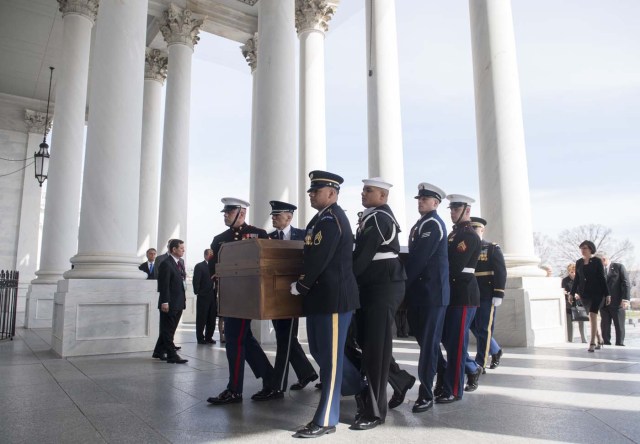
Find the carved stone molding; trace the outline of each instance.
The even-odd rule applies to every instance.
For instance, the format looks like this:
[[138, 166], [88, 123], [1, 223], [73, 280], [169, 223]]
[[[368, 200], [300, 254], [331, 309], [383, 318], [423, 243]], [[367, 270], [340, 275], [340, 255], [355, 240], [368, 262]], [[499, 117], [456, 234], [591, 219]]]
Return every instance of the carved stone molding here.
[[171, 3], [168, 9], [164, 11], [160, 30], [164, 38], [168, 45], [175, 44], [183, 44], [193, 48], [200, 39], [198, 35], [201, 27], [204, 22], [204, 18], [199, 18], [193, 17], [192, 11], [188, 9], [182, 9]]
[[258, 58], [258, 35], [256, 32], [253, 37], [247, 40], [245, 44], [240, 47], [243, 56], [249, 65], [252, 73], [256, 70], [257, 66]]
[[98, 13], [99, 0], [58, 0], [59, 6], [59, 11], [63, 13], [63, 17], [68, 14], [76, 14], [84, 16], [90, 19], [94, 24]]
[[167, 76], [168, 57], [166, 53], [157, 49], [146, 48], [145, 55], [145, 80], [154, 80], [163, 84]]
[[328, 24], [336, 10], [336, 7], [325, 0], [296, 0], [295, 15], [295, 23], [298, 34], [310, 30], [316, 30], [324, 32], [328, 32]]
[[53, 114], [49, 114], [47, 122], [46, 116], [47, 118], [46, 112], [40, 112], [27, 109], [26, 108], [25, 113], [24, 121], [27, 128], [28, 133], [43, 134], [44, 130], [45, 122], [47, 123], [47, 135], [51, 129], [52, 125]]

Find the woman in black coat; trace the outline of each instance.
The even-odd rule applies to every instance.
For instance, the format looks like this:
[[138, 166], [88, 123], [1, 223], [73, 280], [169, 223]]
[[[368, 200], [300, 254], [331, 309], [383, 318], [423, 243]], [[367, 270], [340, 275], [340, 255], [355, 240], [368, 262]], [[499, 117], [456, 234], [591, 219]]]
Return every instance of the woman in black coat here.
[[[576, 262], [576, 276], [571, 291], [571, 296], [578, 300], [582, 301], [582, 303], [589, 312], [591, 331], [591, 342], [588, 351], [591, 352], [602, 347], [603, 341], [597, 320], [598, 312], [603, 303], [608, 305], [611, 301], [604, 271], [604, 266], [600, 258], [594, 257], [596, 250], [595, 244], [591, 241], [585, 240], [580, 245], [581, 253], [583, 257]], [[597, 345], [595, 342], [597, 336]]]
[[[563, 278], [561, 285], [565, 294], [566, 311], [567, 333], [567, 338], [568, 342], [572, 342], [573, 338], [573, 323], [571, 313], [571, 309], [575, 304], [575, 300], [572, 304], [570, 295], [575, 279], [575, 273], [576, 267], [574, 263], [572, 263], [567, 266], [567, 276]], [[582, 342], [583, 343], [587, 342], [584, 331], [584, 321], [578, 321], [578, 326]]]

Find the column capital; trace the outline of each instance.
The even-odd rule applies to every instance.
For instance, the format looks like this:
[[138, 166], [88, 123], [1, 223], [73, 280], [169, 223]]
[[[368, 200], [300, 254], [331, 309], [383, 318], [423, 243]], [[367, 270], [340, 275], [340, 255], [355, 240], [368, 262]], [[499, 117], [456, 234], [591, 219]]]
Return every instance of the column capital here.
[[256, 70], [257, 66], [258, 52], [258, 35], [256, 32], [253, 37], [249, 38], [240, 48], [243, 56], [249, 65], [252, 73]]
[[154, 80], [163, 85], [167, 75], [168, 56], [166, 52], [156, 49], [146, 48], [145, 53], [145, 80]]
[[327, 0], [296, 0], [295, 15], [295, 23], [298, 34], [301, 34], [302, 32], [315, 30], [323, 32], [328, 32], [328, 24], [336, 10], [336, 6]]
[[164, 38], [168, 45], [177, 44], [183, 44], [193, 48], [200, 39], [198, 35], [201, 27], [204, 21], [204, 17], [200, 18], [195, 17], [190, 9], [182, 9], [172, 3], [167, 10], [164, 11], [160, 29]]
[[45, 131], [44, 130], [45, 122], [47, 122], [47, 127], [46, 131], [47, 135], [51, 129], [52, 125], [53, 114], [49, 114], [47, 121], [47, 115], [45, 112], [41, 112], [25, 109], [25, 115], [24, 119], [25, 123], [28, 133], [41, 134]]
[[58, 0], [59, 6], [59, 11], [63, 13], [63, 17], [68, 14], [74, 14], [83, 16], [89, 19], [93, 23], [95, 23], [99, 4], [99, 0]]

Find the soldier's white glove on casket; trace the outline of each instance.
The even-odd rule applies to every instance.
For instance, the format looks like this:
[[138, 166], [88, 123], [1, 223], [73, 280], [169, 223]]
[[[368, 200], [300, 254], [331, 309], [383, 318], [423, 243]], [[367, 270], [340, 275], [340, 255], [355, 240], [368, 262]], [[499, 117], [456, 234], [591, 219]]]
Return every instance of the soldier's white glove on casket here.
[[297, 281], [296, 281], [292, 283], [291, 284], [290, 289], [290, 293], [293, 295], [300, 295], [300, 294], [297, 289]]
[[493, 296], [492, 303], [494, 306], [495, 307], [499, 307], [502, 303], [503, 299], [502, 298], [494, 297]]

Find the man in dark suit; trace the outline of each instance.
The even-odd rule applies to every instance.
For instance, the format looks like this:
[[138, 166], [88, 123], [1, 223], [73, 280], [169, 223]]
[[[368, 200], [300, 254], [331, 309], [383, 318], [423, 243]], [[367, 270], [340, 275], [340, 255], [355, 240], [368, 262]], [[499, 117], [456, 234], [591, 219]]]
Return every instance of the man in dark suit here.
[[[256, 395], [252, 399], [259, 401], [282, 398], [288, 382], [288, 371], [290, 362], [298, 378], [298, 382], [292, 385], [291, 390], [300, 390], [313, 381], [318, 379], [318, 375], [308, 359], [298, 340], [298, 318], [272, 320], [276, 336], [277, 347], [272, 385], [273, 389]], [[305, 231], [291, 226], [293, 214], [297, 207], [291, 204], [279, 201], [270, 201], [272, 221], [275, 230], [268, 235], [270, 239], [285, 240], [304, 240]]]
[[204, 260], [195, 266], [192, 280], [194, 293], [197, 297], [196, 310], [196, 338], [198, 344], [215, 344], [216, 342], [213, 338], [215, 327], [217, 312], [217, 303], [213, 281], [209, 273], [209, 267], [208, 263], [213, 259], [213, 249], [206, 249], [204, 252]]
[[143, 263], [139, 266], [139, 270], [144, 271], [148, 275], [147, 279], [150, 280], [156, 279], [154, 272], [156, 255], [157, 253], [155, 248], [149, 248], [146, 252], [147, 261]]
[[[224, 319], [226, 340], [225, 347], [229, 368], [229, 380], [226, 389], [217, 396], [208, 398], [207, 402], [216, 405], [223, 405], [242, 402], [243, 385], [245, 361], [249, 364], [255, 376], [263, 379], [263, 389], [255, 394], [252, 398], [273, 390], [270, 384], [272, 383], [273, 368], [266, 355], [251, 332], [251, 319], [245, 319], [226, 317]], [[214, 237], [211, 246], [214, 256], [214, 260], [209, 262], [211, 275], [215, 277], [215, 265], [219, 258], [220, 249], [223, 243], [255, 238], [267, 239], [268, 235], [265, 230], [249, 225], [245, 223], [246, 213], [249, 203], [238, 198], [222, 198], [225, 225], [230, 228]]]
[[[448, 254], [447, 247], [447, 233], [445, 225], [437, 212], [438, 206], [447, 194], [437, 186], [427, 183], [420, 183], [418, 187], [418, 210], [421, 217], [411, 230], [409, 237], [409, 252], [406, 264], [407, 279], [406, 283], [408, 306], [408, 319], [410, 327], [415, 336], [420, 348], [418, 367], [418, 374], [420, 382], [419, 395], [412, 409], [414, 413], [423, 412], [433, 407], [434, 400], [433, 385], [440, 348], [441, 338], [446, 311], [450, 299]], [[441, 375], [437, 378], [441, 381]]]
[[169, 243], [169, 256], [159, 265], [158, 278], [158, 290], [159, 294], [158, 305], [160, 312], [160, 334], [153, 354], [153, 358], [164, 359], [169, 363], [183, 364], [189, 361], [177, 355], [173, 342], [173, 337], [182, 312], [186, 306], [185, 290], [186, 286], [186, 274], [182, 258], [185, 252], [184, 241], [177, 239], [172, 239]]
[[344, 348], [353, 310], [359, 308], [358, 288], [352, 267], [353, 235], [349, 221], [341, 207], [337, 203], [339, 190], [343, 180], [340, 176], [324, 171], [312, 171], [309, 175], [311, 182], [308, 190], [311, 206], [318, 211], [307, 226], [305, 238], [303, 273], [297, 281], [291, 284], [291, 293], [302, 297], [303, 312], [307, 319], [307, 329], [310, 352], [320, 367], [321, 395], [313, 420], [292, 436], [302, 438], [311, 438], [334, 432], [339, 419], [341, 395], [354, 395], [362, 391], [360, 375], [348, 359], [344, 359]]
[[625, 311], [628, 306], [630, 299], [630, 282], [626, 268], [621, 263], [611, 263], [605, 254], [600, 254], [604, 266], [607, 283], [611, 297], [611, 303], [600, 308], [601, 322], [601, 328], [604, 344], [611, 345], [611, 321], [613, 320], [616, 336], [615, 346], [624, 346], [625, 328]]

